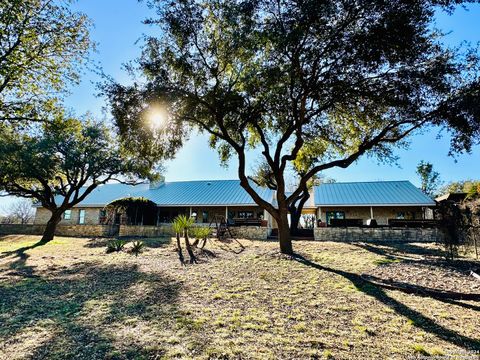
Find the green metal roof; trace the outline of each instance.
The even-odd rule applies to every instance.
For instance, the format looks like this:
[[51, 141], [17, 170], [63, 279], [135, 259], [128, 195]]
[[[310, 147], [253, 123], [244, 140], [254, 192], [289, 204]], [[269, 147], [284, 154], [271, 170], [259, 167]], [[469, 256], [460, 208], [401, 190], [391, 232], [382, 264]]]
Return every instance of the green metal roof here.
[[[204, 180], [200, 181], [165, 182], [155, 189], [150, 189], [149, 184], [140, 184], [135, 186], [122, 184], [107, 184], [99, 186], [80, 203], [76, 207], [102, 207], [115, 200], [127, 197], [142, 197], [152, 201], [159, 206], [228, 206], [238, 205], [247, 206], [256, 204], [250, 196], [241, 186], [239, 180]], [[267, 188], [261, 188], [252, 183], [252, 186], [262, 198], [268, 201], [272, 201], [272, 191]], [[61, 202], [63, 199], [59, 196], [56, 202]]]
[[[240, 180], [202, 180], [195, 181], [165, 182], [157, 189], [150, 189], [149, 184], [140, 184], [135, 186], [120, 184], [106, 184], [98, 187], [81, 203], [76, 207], [102, 207], [115, 200], [127, 197], [142, 197], [152, 201], [159, 206], [252, 206], [256, 205], [252, 198], [240, 185]], [[324, 184], [314, 187], [314, 194], [305, 207], [334, 206], [392, 206], [396, 205], [415, 206], [432, 206], [436, 203], [408, 181], [381, 181], [377, 182], [357, 182]], [[262, 198], [275, 205], [276, 203], [273, 198], [273, 191], [267, 188], [261, 188], [252, 183], [253, 187]], [[59, 196], [58, 202], [62, 201]]]
[[435, 202], [409, 181], [379, 181], [375, 182], [361, 182], [329, 183], [323, 184], [314, 187], [315, 206], [326, 206], [330, 205], [337, 206], [398, 206], [402, 205], [409, 206], [434, 206]]
[[[223, 205], [257, 205], [251, 197], [241, 186], [239, 180], [203, 180], [199, 181], [166, 182], [157, 189], [149, 189], [135, 192], [135, 196], [145, 197], [160, 206], [193, 206], [204, 205], [208, 206]], [[272, 200], [272, 191], [267, 188], [261, 188], [252, 183], [251, 185], [262, 198], [268, 201]]]

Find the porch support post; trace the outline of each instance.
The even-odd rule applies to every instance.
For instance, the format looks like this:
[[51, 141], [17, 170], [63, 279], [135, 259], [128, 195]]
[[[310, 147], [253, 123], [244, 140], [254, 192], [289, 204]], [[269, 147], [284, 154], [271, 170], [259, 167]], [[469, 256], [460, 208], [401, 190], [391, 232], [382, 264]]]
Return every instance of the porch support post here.
[[371, 217], [369, 218], [373, 219], [374, 218], [373, 207], [374, 206], [370, 206], [370, 213]]
[[228, 223], [228, 206], [225, 206], [225, 222]]
[[193, 216], [192, 215], [192, 207], [190, 207], [189, 210], [189, 217]]

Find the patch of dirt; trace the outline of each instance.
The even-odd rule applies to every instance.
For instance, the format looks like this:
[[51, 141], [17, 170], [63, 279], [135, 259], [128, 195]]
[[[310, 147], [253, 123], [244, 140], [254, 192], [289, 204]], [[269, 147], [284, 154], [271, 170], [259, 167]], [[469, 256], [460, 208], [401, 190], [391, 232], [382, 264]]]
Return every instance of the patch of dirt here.
[[364, 275], [373, 277], [387, 284], [402, 284], [405, 286], [412, 286], [440, 291], [470, 294], [480, 294], [480, 280], [471, 275], [471, 270], [478, 274], [480, 271], [480, 264], [475, 262], [463, 261], [450, 262], [438, 260], [424, 260], [422, 261], [405, 261], [382, 264]]

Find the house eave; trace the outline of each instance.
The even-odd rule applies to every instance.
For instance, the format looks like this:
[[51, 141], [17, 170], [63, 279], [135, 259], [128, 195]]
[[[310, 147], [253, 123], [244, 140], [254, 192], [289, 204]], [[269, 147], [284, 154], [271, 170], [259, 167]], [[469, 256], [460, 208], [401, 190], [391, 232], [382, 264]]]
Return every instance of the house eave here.
[[316, 208], [323, 207], [427, 207], [434, 206], [437, 204], [433, 203], [412, 203], [380, 204], [348, 204], [336, 203], [334, 204], [316, 204]]

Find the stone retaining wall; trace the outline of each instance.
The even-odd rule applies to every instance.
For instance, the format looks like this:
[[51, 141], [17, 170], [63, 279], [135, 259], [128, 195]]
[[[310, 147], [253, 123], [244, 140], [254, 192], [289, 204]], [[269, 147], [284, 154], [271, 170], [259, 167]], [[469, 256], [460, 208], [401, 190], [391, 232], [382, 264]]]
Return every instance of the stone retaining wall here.
[[130, 236], [151, 237], [173, 236], [174, 234], [171, 226], [167, 225], [155, 226], [150, 226], [128, 225], [121, 225], [119, 231], [119, 236], [132, 237]]
[[[59, 236], [78, 237], [105, 237], [112, 236], [116, 233], [115, 228], [109, 225], [58, 225], [55, 234]], [[0, 224], [0, 234], [5, 235], [15, 234], [36, 235], [42, 235], [45, 227], [45, 225], [35, 224], [27, 224], [23, 225], [19, 224]]]
[[269, 230], [267, 227], [251, 226], [240, 226], [238, 227], [229, 227], [231, 233], [233, 237], [240, 238], [255, 240], [266, 240], [269, 234]]
[[356, 242], [354, 241], [372, 242], [381, 241], [390, 242], [428, 242], [443, 241], [445, 235], [442, 230], [435, 228], [431, 229], [411, 228], [358, 228], [351, 227], [347, 228], [314, 228], [314, 240], [323, 241]]
[[[314, 239], [320, 241], [330, 241], [349, 242], [362, 241], [366, 242], [385, 241], [414, 242], [442, 242], [445, 236], [442, 230], [438, 229], [384, 228], [352, 228], [316, 228], [314, 231]], [[60, 236], [83, 237], [108, 237], [117, 235], [122, 236], [158, 237], [174, 235], [170, 225], [152, 226], [144, 226], [122, 225], [116, 228], [110, 225], [57, 225], [56, 235]], [[0, 235], [15, 234], [40, 235], [43, 233], [45, 225], [35, 224], [0, 224]], [[230, 227], [230, 231], [234, 237], [256, 240], [263, 240], [267, 239], [270, 230], [266, 227], [244, 226], [238, 227]]]
[[110, 225], [58, 225], [55, 234], [59, 236], [80, 237], [106, 237], [115, 236], [117, 232], [115, 228]]
[[3, 235], [19, 234], [32, 235], [40, 235], [44, 232], [45, 225], [27, 224], [0, 224], [0, 234]]

